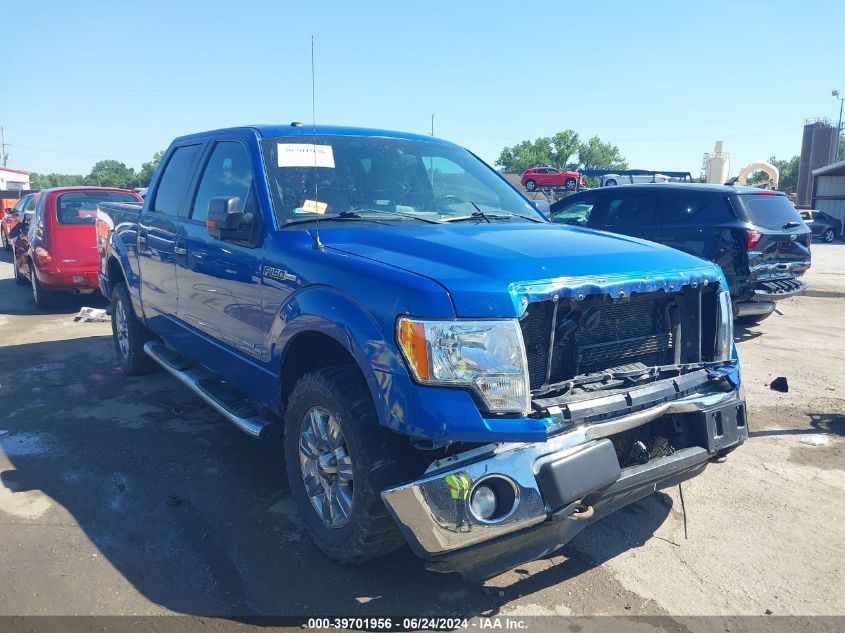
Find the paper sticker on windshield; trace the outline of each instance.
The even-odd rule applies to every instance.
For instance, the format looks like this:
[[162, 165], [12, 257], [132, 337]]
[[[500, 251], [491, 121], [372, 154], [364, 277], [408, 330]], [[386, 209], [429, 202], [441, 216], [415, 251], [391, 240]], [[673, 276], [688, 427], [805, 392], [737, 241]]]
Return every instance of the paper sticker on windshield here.
[[294, 214], [325, 214], [328, 204], [323, 202], [306, 199], [299, 208], [294, 209]]
[[278, 167], [316, 167], [335, 168], [332, 146], [327, 145], [303, 144], [277, 143], [278, 163]]

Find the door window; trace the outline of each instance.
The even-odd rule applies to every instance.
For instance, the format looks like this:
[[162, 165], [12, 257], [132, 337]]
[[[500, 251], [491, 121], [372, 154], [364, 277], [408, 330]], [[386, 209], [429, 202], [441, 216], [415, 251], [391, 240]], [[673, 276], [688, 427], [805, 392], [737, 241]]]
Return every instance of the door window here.
[[251, 211], [250, 206], [254, 204], [254, 196], [250, 195], [253, 183], [253, 178], [247, 149], [239, 142], [224, 141], [216, 144], [203, 171], [191, 213], [191, 218], [202, 222], [206, 220], [209, 201], [216, 197], [236, 197], [240, 199], [240, 209], [245, 212]]
[[155, 212], [173, 216], [186, 215], [181, 210], [192, 178], [195, 171], [200, 145], [191, 145], [178, 148], [173, 152], [159, 181], [153, 206]]
[[732, 221], [732, 217], [725, 198], [721, 196], [690, 192], [666, 192], [659, 194], [662, 201], [663, 219], [664, 224], [710, 224]]
[[568, 224], [580, 226], [587, 226], [591, 215], [598, 202], [598, 196], [593, 194], [584, 196], [576, 199], [567, 201], [568, 203], [552, 209], [551, 218], [554, 223]]
[[656, 217], [653, 198], [652, 194], [638, 193], [628, 193], [628, 194], [612, 196], [609, 201], [606, 222], [606, 226], [610, 227], [651, 225], [655, 223]]

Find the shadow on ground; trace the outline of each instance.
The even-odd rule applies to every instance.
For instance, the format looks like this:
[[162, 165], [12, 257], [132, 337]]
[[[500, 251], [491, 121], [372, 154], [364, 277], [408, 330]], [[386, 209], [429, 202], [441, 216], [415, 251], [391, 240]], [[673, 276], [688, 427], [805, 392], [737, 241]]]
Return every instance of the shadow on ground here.
[[[173, 612], [223, 616], [317, 614], [495, 614], [507, 602], [573, 578], [623, 551], [643, 544], [664, 521], [672, 506], [669, 496], [658, 494], [588, 527], [552, 564], [540, 561], [507, 586], [489, 590], [484, 585], [463, 583], [458, 577], [433, 574], [407, 549], [363, 566], [340, 566], [326, 559], [303, 533], [287, 490], [279, 446], [247, 438], [164, 372], [138, 378], [125, 377], [113, 360], [109, 336], [0, 347], [0, 446], [14, 467], [1, 473], [2, 486], [14, 493], [39, 490], [65, 509], [102, 555], [147, 599]], [[71, 561], [82, 556], [77, 538], [57, 549]], [[90, 577], [91, 591], [99, 591], [97, 577]], [[50, 523], [50, 512], [41, 520]]]

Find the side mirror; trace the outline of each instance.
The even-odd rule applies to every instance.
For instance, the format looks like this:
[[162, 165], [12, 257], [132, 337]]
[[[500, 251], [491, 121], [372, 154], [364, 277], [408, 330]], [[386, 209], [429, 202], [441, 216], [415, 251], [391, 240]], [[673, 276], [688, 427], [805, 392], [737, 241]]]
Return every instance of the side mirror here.
[[550, 214], [550, 204], [548, 200], [534, 200], [533, 203], [536, 208], [542, 213], [548, 217]]
[[206, 221], [208, 234], [215, 239], [234, 241], [250, 240], [253, 234], [255, 219], [252, 213], [242, 213], [240, 209], [240, 197], [216, 197], [209, 200]]

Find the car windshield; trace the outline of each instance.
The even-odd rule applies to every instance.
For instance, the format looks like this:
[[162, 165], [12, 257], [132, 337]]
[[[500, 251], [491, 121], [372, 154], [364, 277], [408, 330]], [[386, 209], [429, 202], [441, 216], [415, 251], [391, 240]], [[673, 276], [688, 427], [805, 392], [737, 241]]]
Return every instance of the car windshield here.
[[78, 192], [65, 193], [58, 196], [56, 208], [57, 220], [59, 224], [71, 225], [88, 224], [95, 224], [98, 204], [104, 202], [139, 202], [136, 197], [128, 193], [113, 191], [76, 191]]
[[762, 228], [773, 230], [782, 229], [791, 223], [801, 223], [801, 219], [798, 213], [786, 196], [769, 194], [747, 194], [737, 196], [744, 211], [746, 220]]
[[264, 139], [262, 149], [275, 212], [281, 224], [312, 219], [371, 219], [383, 224], [397, 222], [439, 222], [457, 220], [525, 222], [545, 221], [536, 209], [480, 160], [462, 148], [437, 142], [381, 137], [321, 135], [314, 137], [288, 137]]

